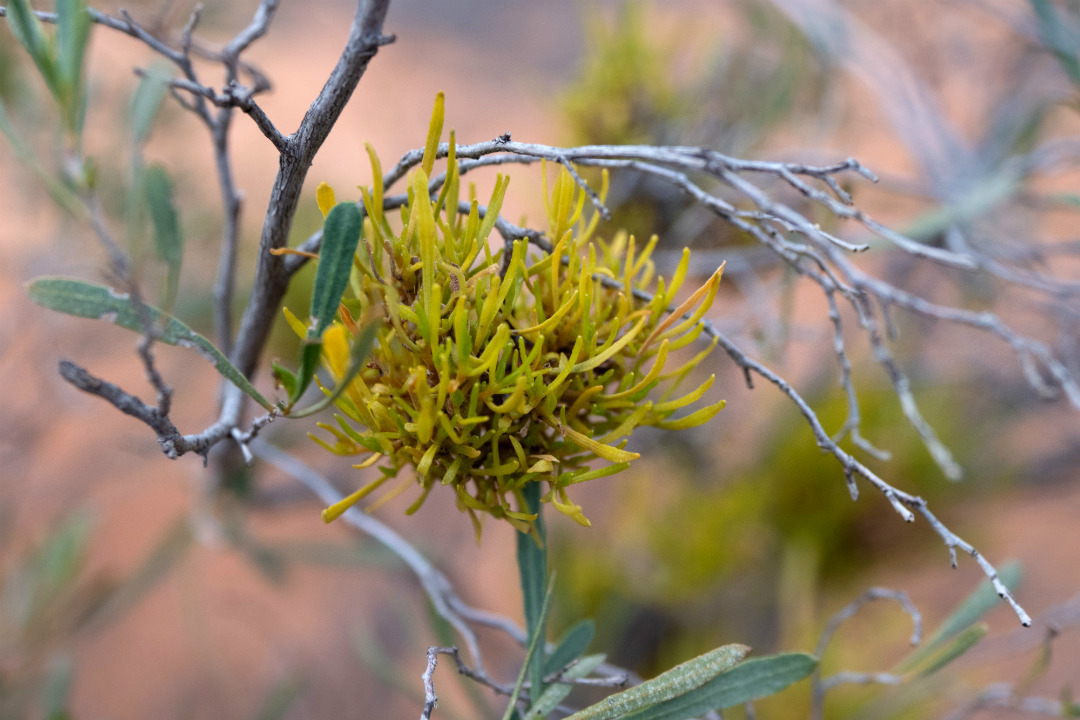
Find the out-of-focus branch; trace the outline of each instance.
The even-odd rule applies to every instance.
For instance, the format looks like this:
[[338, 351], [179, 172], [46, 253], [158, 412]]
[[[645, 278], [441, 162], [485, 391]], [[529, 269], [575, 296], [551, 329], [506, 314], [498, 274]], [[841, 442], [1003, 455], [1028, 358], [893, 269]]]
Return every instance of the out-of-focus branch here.
[[[238, 108], [250, 116], [257, 126], [279, 151], [286, 150], [286, 139], [254, 100], [252, 90], [244, 87], [234, 82], [227, 85], [222, 92], [218, 93], [213, 88], [185, 78], [175, 78], [169, 81], [169, 86], [176, 90], [181, 90], [209, 101], [216, 107], [222, 109]], [[212, 130], [220, 120], [210, 125]], [[145, 74], [139, 71], [140, 75]]]
[[[910, 643], [916, 646], [922, 639], [922, 617], [906, 593], [884, 588], [871, 588], [832, 616], [827, 623], [820, 636], [814, 654], [821, 660], [834, 634], [841, 624], [856, 614], [862, 607], [871, 602], [882, 600], [891, 600], [897, 602], [912, 619], [913, 629]], [[811, 719], [818, 720], [823, 717], [825, 693], [830, 689], [841, 684], [899, 684], [899, 677], [886, 673], [871, 673], [839, 672], [825, 679], [821, 677], [820, 661], [811, 677], [813, 695], [812, 700]]]
[[[511, 636], [517, 638], [525, 633], [508, 618], [503, 618], [478, 610], [463, 611], [467, 606], [458, 596], [447, 578], [410, 544], [395, 531], [376, 518], [354, 507], [346, 511], [341, 517], [346, 522], [379, 542], [400, 558], [416, 576], [438, 614], [442, 617], [459, 633], [476, 667], [476, 672], [487, 677], [476, 634], [467, 622], [484, 617], [484, 624], [512, 629]], [[327, 479], [294, 457], [262, 441], [256, 441], [252, 448], [256, 456], [264, 460], [304, 485], [328, 506], [338, 502], [342, 496]]]
[[241, 322], [231, 360], [248, 378], [253, 374], [289, 279], [282, 257], [270, 252], [285, 246], [304, 180], [313, 159], [340, 115], [368, 64], [380, 48], [394, 39], [381, 34], [390, 0], [361, 0], [357, 6], [345, 48], [325, 85], [305, 115], [297, 131], [288, 136], [281, 152], [280, 168], [273, 186], [259, 247], [252, 295]]
[[[592, 146], [565, 148], [512, 142], [507, 134], [489, 142], [455, 147], [462, 174], [476, 167], [544, 159], [644, 173], [666, 180], [725, 221], [756, 239], [799, 274], [819, 285], [829, 303], [840, 382], [848, 398], [849, 415], [841, 431], [830, 437], [811, 407], [787, 381], [746, 354], [707, 320], [702, 322], [706, 334], [715, 339], [742, 370], [751, 388], [753, 374], [765, 378], [793, 401], [810, 426], [818, 445], [841, 462], [853, 500], [858, 496], [857, 476], [879, 490], [907, 522], [921, 514], [945, 543], [955, 566], [957, 549], [972, 556], [1025, 626], [1031, 620], [997, 576], [996, 570], [975, 548], [940, 523], [921, 498], [896, 489], [839, 446], [839, 442], [849, 434], [857, 446], [876, 456], [883, 454], [861, 437], [857, 399], [846, 349], [847, 341], [837, 302], [842, 297], [851, 307], [868, 338], [876, 359], [886, 372], [899, 399], [901, 409], [947, 477], [958, 477], [961, 469], [917, 407], [910, 382], [893, 357], [874, 313], [879, 309], [887, 322], [888, 309], [896, 306], [920, 315], [977, 327], [1008, 343], [1020, 360], [1027, 380], [1042, 396], [1056, 389], [1080, 410], [1077, 378], [1044, 344], [1013, 330], [992, 314], [939, 306], [865, 274], [850, 261], [849, 255], [868, 246], [846, 242], [822, 230], [798, 212], [778, 202], [738, 173], [772, 175], [841, 217], [857, 221], [907, 253], [953, 268], [972, 270], [979, 265], [972, 257], [915, 243], [879, 225], [868, 216], [849, 207], [851, 200], [835, 180], [835, 175], [851, 170], [871, 179], [875, 176], [854, 160], [818, 167], [785, 163], [742, 161], [702, 148], [636, 146]], [[692, 178], [700, 173], [717, 179], [756, 207], [745, 211]], [[408, 151], [382, 179], [388, 189], [422, 160], [422, 150]], [[510, 225], [500, 218], [506, 242], [523, 236], [543, 250], [551, 245], [541, 233]], [[446, 176], [433, 177], [428, 191], [437, 192]], [[318, 248], [317, 234], [301, 246], [308, 251]], [[386, 207], [404, 202], [404, 196], [387, 196]], [[286, 266], [293, 272], [304, 260], [294, 256]], [[633, 294], [641, 300], [652, 300], [650, 294], [634, 288]], [[613, 287], [622, 287], [611, 278], [599, 277], [597, 281]], [[829, 192], [810, 186], [805, 178], [823, 183]], [[439, 156], [449, 155], [448, 143], [438, 147]], [[1049, 372], [1049, 380], [1039, 372], [1040, 366]]]
[[80, 390], [104, 399], [119, 410], [147, 424], [155, 433], [164, 455], [174, 459], [191, 451], [205, 458], [210, 449], [219, 442], [227, 438], [234, 438], [247, 454], [246, 445], [273, 417], [268, 414], [256, 421], [248, 431], [240, 432], [233, 423], [217, 423], [201, 433], [194, 435], [182, 435], [170, 419], [167, 406], [151, 407], [139, 398], [117, 386], [93, 375], [84, 368], [68, 360], [60, 360], [59, 373], [62, 378]]
[[[445, 575], [394, 530], [376, 518], [353, 506], [341, 516], [345, 522], [379, 542], [401, 559], [416, 576], [437, 613], [457, 631], [468, 650], [474, 664], [473, 668], [466, 667], [456, 648], [440, 649], [439, 653], [453, 655], [461, 673], [502, 694], [509, 695], [513, 687], [496, 682], [487, 674], [477, 636], [470, 624], [489, 628], [503, 632], [524, 648], [529, 642], [524, 629], [510, 618], [471, 606], [464, 602]], [[323, 476], [293, 456], [260, 439], [250, 445], [255, 455], [300, 482], [328, 506], [340, 501], [343, 495]], [[562, 680], [568, 682], [608, 686], [623, 685], [632, 677], [626, 670], [603, 663], [596, 671], [601, 677], [587, 680]]]
[[969, 702], [946, 716], [946, 720], [964, 720], [975, 715], [981, 710], [994, 709], [1011, 710], [1020, 717], [1031, 717], [1037, 715], [1052, 717], [1068, 717], [1063, 701], [1043, 697], [1025, 696], [1019, 693], [1008, 683], [997, 683], [985, 689]]
[[[137, 39], [178, 67], [182, 76], [169, 81], [173, 96], [207, 126], [212, 137], [218, 181], [225, 213], [221, 251], [214, 289], [216, 343], [248, 377], [252, 375], [290, 275], [282, 270], [282, 261], [268, 251], [284, 245], [308, 168], [342, 111], [369, 62], [381, 46], [394, 40], [381, 34], [390, 0], [359, 0], [345, 47], [337, 64], [295, 133], [285, 137], [252, 98], [270, 87], [263, 74], [241, 62], [241, 54], [267, 32], [281, 0], [261, 0], [250, 23], [218, 52], [207, 51], [193, 38], [202, 7], [197, 5], [182, 31], [177, 48], [139, 24], [123, 9], [118, 18], [93, 9], [87, 11], [93, 22]], [[232, 115], [237, 107], [249, 115], [282, 155], [266, 216], [254, 280], [254, 291], [234, 343], [231, 328], [241, 197], [234, 183], [228, 138]], [[170, 458], [192, 450], [203, 454], [227, 436], [236, 440], [247, 457], [246, 443], [270, 417], [260, 419], [245, 433], [238, 428], [244, 405], [244, 396], [228, 383], [223, 384], [220, 419], [200, 433], [183, 437], [167, 422], [171, 391], [154, 368], [151, 354], [152, 330], [148, 326], [146, 340], [138, 347], [150, 378], [158, 392], [158, 407], [153, 410], [119, 388], [95, 393], [119, 401], [125, 411], [134, 410], [162, 437], [168, 437]], [[194, 52], [224, 65], [226, 79], [221, 93], [199, 81], [191, 57]], [[108, 244], [109, 235], [103, 226], [94, 228], [107, 248], [112, 272], [126, 288], [131, 284], [129, 262], [118, 246]], [[238, 81], [241, 69], [255, 80], [249, 89]], [[41, 21], [56, 23], [58, 14], [38, 12]], [[133, 299], [139, 304], [137, 288], [130, 288]], [[88, 212], [92, 224], [102, 218]], [[0, 6], [0, 16], [6, 15], [6, 9]]]

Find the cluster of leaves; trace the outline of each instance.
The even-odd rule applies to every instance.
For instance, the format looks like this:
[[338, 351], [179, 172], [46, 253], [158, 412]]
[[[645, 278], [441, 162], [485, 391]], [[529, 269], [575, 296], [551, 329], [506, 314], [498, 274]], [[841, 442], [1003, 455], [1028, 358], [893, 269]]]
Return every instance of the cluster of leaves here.
[[58, 105], [60, 117], [69, 141], [73, 143], [80, 137], [85, 115], [86, 96], [82, 81], [85, 49], [90, 33], [91, 19], [82, 0], [57, 0], [56, 5], [58, 31], [55, 35], [47, 33], [27, 0], [11, 0], [7, 7], [8, 23], [12, 32], [34, 61]]
[[[480, 531], [479, 513], [505, 519], [521, 530], [529, 530], [536, 516], [523, 503], [522, 488], [531, 483], [547, 483], [545, 500], [584, 526], [588, 521], [566, 493], [570, 485], [622, 471], [637, 454], [624, 449], [628, 435], [640, 425], [677, 429], [703, 424], [724, 406], [722, 401], [673, 420], [671, 415], [701, 399], [713, 378], [683, 396], [672, 398], [681, 382], [711, 347], [674, 370], [665, 367], [669, 354], [695, 340], [719, 286], [719, 270], [672, 313], [667, 313], [687, 275], [688, 251], [668, 284], [661, 279], [650, 301], [635, 300], [632, 289], [647, 286], [655, 274], [649, 257], [655, 238], [643, 248], [623, 232], [608, 243], [594, 237], [598, 216], [585, 220], [586, 195], [564, 168], [545, 193], [550, 253], [533, 257], [524, 237], [493, 253], [488, 244], [509, 180], [501, 175], [483, 214], [473, 191], [469, 204], [459, 205], [460, 184], [452, 132], [445, 179], [435, 197], [429, 184], [444, 118], [441, 95], [437, 101], [423, 163], [410, 177], [408, 202], [401, 208], [401, 231], [394, 231], [384, 210], [380, 163], [370, 148], [375, 186], [362, 189], [364, 208], [363, 249], [350, 280], [353, 295], [342, 301], [339, 320], [319, 335], [325, 365], [338, 384], [349, 383], [337, 400], [337, 425], [322, 424], [335, 441], [322, 443], [334, 453], [369, 456], [358, 468], [385, 461], [379, 477], [325, 513], [328, 521], [411, 465], [423, 492], [408, 510], [413, 513], [436, 484], [450, 485]], [[376, 342], [365, 366], [348, 382], [350, 349], [367, 319], [377, 318]], [[296, 332], [311, 338], [307, 325], [291, 316]], [[646, 396], [662, 382], [667, 387], [655, 402]], [[598, 457], [611, 464], [593, 469], [589, 463]], [[328, 224], [335, 214], [326, 202]]]

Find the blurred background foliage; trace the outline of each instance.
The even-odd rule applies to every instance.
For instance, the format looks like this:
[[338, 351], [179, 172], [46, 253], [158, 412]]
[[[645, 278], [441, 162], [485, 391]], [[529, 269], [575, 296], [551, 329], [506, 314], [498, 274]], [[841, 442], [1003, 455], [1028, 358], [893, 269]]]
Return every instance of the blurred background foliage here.
[[[872, 567], [928, 551], [944, 566], [937, 537], [902, 524], [888, 505], [864, 487], [864, 500], [852, 503], [835, 462], [821, 454], [791, 404], [758, 391], [752, 405], [757, 430], [752, 443], [724, 443], [727, 419], [686, 437], [654, 433], [643, 441], [646, 469], [630, 470], [604, 492], [607, 519], [588, 531], [589, 552], [581, 552], [582, 533], [552, 523], [552, 565], [558, 569], [553, 636], [585, 616], [597, 619], [596, 648], [646, 676], [724, 642], [747, 642], [761, 655], [774, 650], [811, 649], [826, 617], [839, 601], [876, 582]], [[852, 63], [868, 62], [851, 38], [888, 30], [908, 32], [910, 2], [857, 7], [867, 25], [840, 2], [731, 2], [735, 31], [694, 23], [694, 10], [653, 3], [609, 3], [583, 13], [584, 38], [579, 70], [561, 95], [562, 138], [516, 138], [543, 142], [707, 145], [736, 156], [818, 160], [851, 154], [843, 149], [846, 123], [858, 121], [866, 97], [852, 93], [844, 78]], [[965, 51], [926, 52], [905, 65], [883, 54], [883, 71], [864, 79], [912, 160], [910, 175], [886, 177], [879, 188], [855, 196], [894, 217], [911, 236], [956, 250], [972, 246], [999, 262], [1033, 270], [1054, 266], [1076, 221], [1080, 192], [1043, 182], [1041, 172], [1068, 168], [1079, 154], [1073, 145], [1080, 71], [1080, 10], [1076, 4], [1033, 0], [997, 10], [961, 7], [962, 18], [999, 22], [1007, 39], [988, 52], [977, 36], [957, 39]], [[937, 351], [949, 331], [898, 316], [900, 362], [914, 378], [923, 412], [969, 472], [963, 485], [947, 483], [897, 409], [897, 398], [868, 353], [855, 357], [865, 435], [893, 455], [870, 466], [928, 500], [947, 523], [960, 503], [999, 493], [1019, 482], [1052, 483], [1075, 474], [1080, 442], [1049, 443], [1034, 455], [1017, 456], [1009, 431], [1042, 411], [1010, 361], [974, 364]], [[122, 579], [103, 577], [87, 567], [93, 523], [78, 513], [29, 546], [4, 534], [0, 590], [0, 717], [69, 718], [67, 696], [74, 668], [72, 649], [85, 634], [122, 619], [147, 590], [173, 570], [193, 545], [187, 522], [166, 528], [135, 571]], [[798, 312], [797, 282], [754, 244], [664, 185], [617, 172], [609, 196], [616, 226], [661, 236], [661, 253], [691, 247], [707, 273], [723, 258], [730, 262], [723, 286], [731, 313], [717, 321], [780, 367], [792, 369], [827, 430], [839, 430], [847, 413], [827, 333]], [[280, 583], [291, 568], [340, 565], [345, 573], [386, 560], [353, 544], [279, 543], [261, 540], [257, 517], [298, 498], [244, 475], [227, 486], [241, 496], [226, 500], [225, 540], [271, 582]], [[1020, 296], [984, 274], [963, 280], [960, 298], [948, 295], [958, 278], [893, 256], [877, 267], [887, 279], [928, 297], [987, 308], [1005, 306], [1019, 319], [1045, 306], [1046, 296]], [[950, 75], [989, 53], [1002, 68], [995, 83], [973, 89], [959, 130], [946, 111], [916, 92], [917, 103], [888, 84], [897, 68], [918, 75], [932, 97], [952, 93]], [[396, 654], [405, 635], [429, 635], [401, 617], [402, 607], [388, 601], [393, 612], [382, 630], [355, 640], [357, 658], [386, 682], [410, 676], [417, 657]], [[41, 123], [48, 105], [22, 76], [26, 67], [6, 26], [0, 22], [0, 97], [27, 128]], [[312, 692], [302, 676], [289, 676], [249, 704], [259, 717], [286, 717], [297, 696]], [[200, 331], [209, 327], [208, 281], [200, 277], [200, 292], [181, 293], [176, 311]], [[215, 246], [217, 216], [194, 206], [184, 212], [196, 250]], [[859, 667], [876, 659], [861, 637], [841, 637], [835, 663]], [[1046, 334], [1076, 345], [1078, 313], [1053, 315]], [[860, 689], [829, 710], [834, 717], [858, 716], [875, 691]], [[293, 236], [301, 240], [320, 225], [316, 202], [303, 200]], [[304, 307], [311, 269], [295, 281], [285, 304]], [[122, 187], [127, 165], [102, 163], [103, 184]], [[722, 396], [743, 381], [727, 367], [718, 371]], [[902, 644], [907, 625], [901, 615], [883, 616]], [[777, 197], [809, 213], [803, 200], [776, 186]], [[401, 684], [398, 689], [415, 701], [418, 684]], [[202, 179], [180, 176], [180, 188], [196, 188]], [[226, 11], [210, 3], [206, 26]], [[293, 351], [292, 343], [269, 347], [268, 355]], [[468, 685], [471, 710], [485, 707]], [[782, 705], [759, 716], [787, 717]], [[147, 16], [161, 5], [135, 2]], [[258, 228], [250, 227], [246, 253], [254, 246]], [[121, 213], [123, 193], [108, 200]]]
[[[932, 550], [939, 540], [896, 523], [893, 509], [876, 500], [853, 503], [838, 479], [836, 465], [809, 441], [801, 418], [783, 402], [754, 408], [768, 417], [750, 447], [725, 444], [722, 417], [705, 433], [655, 439], [643, 453], [650, 461], [606, 496], [609, 537], [582, 553], [580, 533], [555, 534], [553, 566], [561, 569], [554, 614], [568, 624], [582, 616], [599, 618], [597, 644], [648, 675], [735, 636], [762, 650], [810, 646], [838, 589], [872, 584], [875, 564]], [[796, 138], [795, 157], [820, 157], [803, 145], [843, 130], [856, 101], [840, 87], [846, 52], [838, 40], [860, 30], [840, 3], [816, 3], [820, 24], [834, 23], [836, 46], [824, 41], [803, 13], [815, 12], [809, 3], [737, 3], [745, 34], [711, 35], [710, 52], [695, 57], [696, 28], [684, 26], [665, 34], [662, 13], [647, 3], [630, 3], [589, 16], [585, 60], [564, 101], [572, 145], [613, 142], [710, 146], [739, 157], [794, 157], [776, 148]], [[1024, 157], [1060, 141], [1061, 131], [1047, 119], [1075, 112], [1074, 92], [1050, 66], [1055, 58], [1073, 83], [1078, 8], [1031, 0], [1042, 46], [1022, 42], [1002, 51], [1016, 62], [966, 135], [953, 131], [944, 112], [927, 131], [912, 114], [895, 116], [898, 134], [913, 141], [936, 129], [949, 143], [908, 148], [919, 162], [914, 180], [888, 177], [870, 202], [879, 207], [917, 195], [923, 209], [904, 227], [914, 238], [960, 251], [970, 241], [1001, 262], [1042, 271], [1051, 265], [1030, 229], [1054, 232], [1040, 213], [1068, 202], [1058, 195], [1048, 203]], [[872, 468], [926, 499], [947, 524], [952, 505], [999, 493], [1018, 481], [1066, 480], [1078, 448], [1066, 441], [1021, 462], [1001, 440], [1022, 415], [1042, 410], [1020, 379], [991, 364], [961, 366], [933, 357], [946, 334], [922, 321], [900, 318], [897, 350], [901, 365], [913, 374], [922, 411], [965, 467], [967, 483], [949, 484], [900, 414], [896, 397], [868, 354], [856, 357], [864, 435], [893, 455], [889, 462], [869, 461]], [[757, 256], [758, 249], [671, 189], [625, 174], [610, 195], [617, 219], [631, 227], [654, 229], [669, 248], [717, 249], [724, 260], [746, 252], [759, 279], [780, 288], [759, 311], [773, 327], [794, 323], [764, 352], [818, 368], [800, 386], [830, 432], [843, 427], [847, 409], [829, 344], [799, 342], [801, 320], [789, 316], [791, 288], [782, 270]], [[927, 297], [990, 310], [1013, 296], [991, 277], [978, 273], [962, 281], [960, 298], [939, 289], [957, 278], [894, 255], [878, 266], [887, 280]], [[745, 292], [747, 283], [728, 274], [728, 292], [748, 305], [762, 299]], [[1076, 317], [1063, 320], [1057, 339], [1075, 337]], [[747, 316], [728, 324], [746, 333], [758, 324]], [[1030, 16], [1016, 16], [1014, 29], [1030, 30]], [[866, 656], [850, 643], [839, 655]], [[848, 702], [838, 717], [854, 710]]]
[[[799, 117], [806, 132], [826, 118], [832, 92], [828, 60], [772, 6], [759, 2], [735, 3], [748, 34], [740, 38], [734, 32], [720, 36], [709, 26], [666, 28], [660, 13], [646, 2], [619, 3], [614, 13], [593, 7], [583, 11], [586, 50], [579, 72], [562, 99], [567, 145], [614, 144], [703, 145], [737, 157], [754, 157], [770, 134]], [[660, 236], [661, 247], [702, 249], [752, 243], [665, 182], [632, 173], [614, 173], [608, 201], [614, 212], [612, 226], [632, 228], [639, 237]]]
[[5, 553], [7, 561], [0, 571], [0, 717], [13, 719], [39, 717], [51, 720], [70, 719], [69, 694], [75, 668], [70, 649], [79, 636], [124, 617], [155, 584], [174, 569], [175, 563], [184, 555], [193, 538], [185, 521], [166, 529], [158, 545], [153, 547], [137, 568], [126, 577], [114, 578], [90, 569], [89, 555], [95, 522], [90, 514], [81, 512], [63, 519], [46, 537], [14, 554]]

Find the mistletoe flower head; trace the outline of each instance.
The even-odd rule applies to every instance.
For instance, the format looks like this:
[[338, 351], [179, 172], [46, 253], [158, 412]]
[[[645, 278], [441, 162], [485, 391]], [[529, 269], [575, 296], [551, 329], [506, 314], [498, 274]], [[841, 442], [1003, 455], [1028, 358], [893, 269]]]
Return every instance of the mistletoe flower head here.
[[[672, 312], [668, 312], [687, 274], [689, 254], [686, 250], [670, 283], [658, 278], [651, 300], [638, 300], [632, 291], [649, 286], [655, 271], [650, 256], [657, 238], [640, 248], [633, 237], [620, 232], [609, 243], [594, 237], [598, 216], [583, 219], [587, 196], [564, 168], [545, 193], [550, 249], [535, 256], [524, 238], [493, 254], [488, 243], [509, 181], [500, 175], [483, 217], [476, 199], [461, 206], [452, 132], [446, 180], [435, 198], [428, 185], [442, 120], [438, 104], [424, 162], [410, 177], [410, 201], [401, 208], [401, 229], [395, 231], [383, 210], [380, 166], [370, 147], [375, 185], [361, 191], [367, 216], [351, 282], [353, 296], [342, 300], [338, 320], [323, 335], [323, 363], [336, 383], [348, 382], [337, 402], [336, 424], [320, 423], [333, 440], [314, 439], [335, 454], [368, 456], [354, 468], [377, 465], [381, 476], [323, 513], [327, 522], [410, 467], [420, 494], [406, 512], [413, 513], [436, 485], [449, 487], [478, 530], [484, 514], [505, 519], [527, 532], [535, 519], [521, 497], [529, 483], [541, 483], [543, 499], [582, 525], [590, 524], [567, 492], [574, 484], [620, 472], [639, 455], [624, 448], [630, 435], [639, 425], [679, 430], [705, 423], [723, 407], [723, 400], [673, 420], [675, 413], [698, 402], [715, 378], [678, 397], [679, 384], [716, 343], [675, 369], [667, 368], [668, 355], [696, 340], [704, 327], [699, 322], [716, 296], [721, 269]], [[362, 331], [355, 318], [376, 318], [373, 346], [360, 371], [349, 373], [350, 351]], [[295, 329], [303, 333], [304, 325], [289, 314]], [[412, 485], [411, 477], [398, 486], [401, 491]]]

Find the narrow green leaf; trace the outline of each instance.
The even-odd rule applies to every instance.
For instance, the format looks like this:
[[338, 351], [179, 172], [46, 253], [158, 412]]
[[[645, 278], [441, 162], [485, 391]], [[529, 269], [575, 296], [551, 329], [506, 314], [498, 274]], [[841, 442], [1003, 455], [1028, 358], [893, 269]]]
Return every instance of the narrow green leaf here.
[[[540, 508], [540, 483], [527, 483], [522, 493], [526, 506], [525, 512], [537, 514], [534, 524], [536, 536], [520, 532], [516, 532], [517, 548], [517, 558], [522, 589], [524, 610], [527, 631], [530, 637], [538, 634], [546, 643], [546, 630], [544, 626], [542, 609], [547, 589], [547, 558], [546, 535]], [[539, 696], [542, 692], [545, 663], [544, 658], [544, 642], [540, 647], [538, 659], [532, 669], [531, 682], [532, 692]]]
[[691, 691], [665, 702], [647, 707], [626, 716], [624, 720], [684, 720], [702, 715], [710, 711], [738, 705], [778, 693], [792, 684], [809, 676], [817, 665], [817, 659], [810, 655], [801, 653], [788, 653], [750, 660], [738, 665]]
[[343, 294], [347, 287], [355, 253], [363, 226], [363, 215], [356, 203], [338, 203], [329, 211], [324, 224], [322, 240], [312, 297], [310, 315], [314, 324], [307, 335], [309, 339], [314, 340], [319, 338], [335, 317]]
[[295, 418], [310, 416], [325, 409], [334, 403], [348, 387], [352, 381], [366, 365], [367, 358], [374, 344], [379, 326], [377, 323], [371, 323], [362, 330], [359, 336], [354, 340], [350, 353], [350, 364], [345, 374], [330, 393], [321, 400], [308, 408], [288, 413], [290, 417]]
[[1055, 56], [1074, 85], [1080, 85], [1080, 57], [1078, 53], [1080, 46], [1075, 35], [1070, 33], [1071, 28], [1058, 15], [1051, 0], [1029, 0], [1037, 20], [1037, 28], [1040, 39], [1045, 48]]
[[144, 319], [158, 327], [157, 339], [167, 344], [192, 348], [214, 365], [218, 372], [266, 409], [273, 409], [273, 405], [260, 394], [248, 380], [212, 343], [179, 320], [163, 313], [153, 306], [145, 305], [139, 310], [128, 295], [119, 293], [108, 287], [72, 278], [54, 277], [39, 277], [28, 285], [29, 296], [36, 304], [66, 314], [93, 319], [104, 319], [138, 333], [144, 333]]
[[486, 242], [491, 231], [493, 229], [498, 218], [510, 179], [509, 176], [500, 175], [497, 176], [495, 188], [494, 189], [479, 230], [477, 234], [477, 238], [480, 243]]
[[1047, 196], [1047, 199], [1053, 202], [1067, 205], [1073, 208], [1080, 208], [1080, 195], [1068, 193], [1054, 193]]
[[310, 385], [313, 380], [320, 361], [322, 345], [321, 341], [307, 339], [303, 341], [300, 364], [296, 376], [296, 384], [289, 399], [290, 407], [298, 401]]
[[[544, 641], [542, 635], [551, 606], [552, 590], [551, 585], [549, 585], [540, 607], [537, 625], [537, 632], [530, 635], [530, 641], [523, 664], [510, 697], [503, 720], [510, 720], [518, 715], [516, 707], [517, 699], [523, 686], [525, 677], [529, 668], [542, 665], [541, 659], [535, 653], [540, 652], [542, 657]], [[541, 692], [533, 685], [530, 690], [535, 693]]]
[[0, 131], [9, 141], [19, 161], [26, 165], [43, 184], [56, 203], [74, 218], [81, 220], [85, 218], [86, 212], [80, 200], [69, 187], [55, 178], [51, 173], [46, 171], [32, 149], [25, 144], [18, 135], [7, 113], [4, 103], [0, 99]]
[[56, 0], [57, 22], [57, 72], [60, 88], [62, 110], [65, 116], [65, 122], [70, 130], [75, 133], [80, 132], [82, 127], [84, 95], [83, 88], [83, 61], [92, 23], [83, 0]]
[[158, 163], [149, 167], [143, 178], [147, 201], [154, 230], [155, 249], [159, 259], [167, 264], [168, 274], [163, 303], [164, 308], [171, 308], [176, 295], [183, 254], [183, 239], [177, 212], [173, 202], [172, 185], [165, 168]]
[[928, 676], [940, 670], [968, 651], [984, 637], [988, 631], [988, 626], [981, 622], [967, 628], [958, 634], [952, 641], [948, 643], [933, 657], [927, 663], [926, 667], [919, 672], [920, 677]]
[[7, 19], [12, 32], [34, 61], [52, 93], [57, 94], [58, 84], [57, 69], [50, 42], [41, 23], [36, 16], [27, 0], [10, 0], [7, 7]]
[[133, 139], [136, 146], [141, 146], [149, 135], [153, 121], [168, 90], [168, 83], [171, 77], [171, 68], [163, 63], [156, 63], [151, 65], [146, 75], [143, 76], [132, 97], [129, 113], [129, 120], [133, 135]]
[[545, 663], [544, 668], [545, 675], [550, 675], [560, 670], [579, 657], [586, 651], [594, 636], [596, 626], [592, 620], [587, 619], [579, 622], [567, 631]]
[[[544, 690], [538, 699], [534, 700], [532, 705], [524, 716], [524, 720], [544, 720], [569, 694], [575, 686], [568, 682], [555, 682]], [[570, 680], [585, 678], [607, 659], [602, 653], [582, 658], [564, 673], [563, 677]]]
[[292, 398], [297, 384], [297, 380], [295, 374], [275, 361], [272, 364], [272, 372], [274, 377], [285, 390], [288, 397]]
[[78, 83], [81, 77], [85, 50], [92, 24], [90, 16], [83, 0], [56, 0], [57, 24], [57, 49], [59, 68], [63, 79], [67, 82], [74, 84]]
[[59, 654], [52, 659], [46, 672], [41, 691], [41, 716], [47, 720], [65, 720], [71, 716], [68, 708], [71, 688], [74, 674], [74, 664], [70, 656], [63, 654]]
[[88, 513], [78, 513], [65, 520], [52, 534], [36, 554], [34, 560], [35, 576], [48, 592], [53, 592], [72, 582], [82, 567], [86, 549], [94, 524], [93, 518]]
[[428, 343], [433, 347], [438, 341], [439, 311], [442, 298], [433, 296], [436, 285], [436, 225], [432, 203], [427, 194], [428, 180], [425, 173], [418, 171], [412, 176], [413, 192], [410, 225], [415, 227], [419, 244], [420, 258], [422, 262], [421, 289], [421, 302], [417, 314], [424, 318], [423, 326], [428, 330], [423, 333]]
[[[929, 639], [897, 666], [896, 674], [903, 674], [908, 672], [935, 652], [948, 641], [976, 622], [987, 612], [997, 606], [1000, 600], [989, 579], [984, 579], [977, 588], [941, 625]], [[1022, 575], [1022, 568], [1018, 562], [1010, 562], [1002, 567], [999, 572], [999, 579], [1011, 592], [1018, 586]]]
[[[652, 717], [636, 711], [653, 710], [656, 706], [684, 695], [707, 684], [719, 675], [730, 670], [744, 659], [750, 648], [740, 644], [729, 644], [721, 647], [685, 662], [646, 682], [611, 696], [594, 705], [569, 716], [568, 720], [610, 720], [632, 713], [631, 717]], [[690, 718], [694, 715], [676, 715], [671, 720]]]

